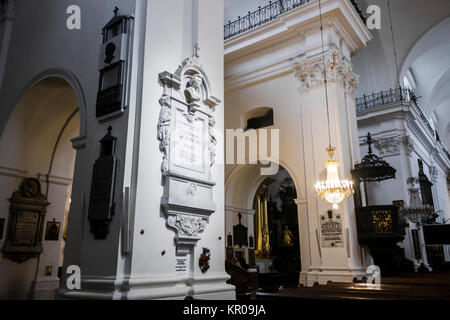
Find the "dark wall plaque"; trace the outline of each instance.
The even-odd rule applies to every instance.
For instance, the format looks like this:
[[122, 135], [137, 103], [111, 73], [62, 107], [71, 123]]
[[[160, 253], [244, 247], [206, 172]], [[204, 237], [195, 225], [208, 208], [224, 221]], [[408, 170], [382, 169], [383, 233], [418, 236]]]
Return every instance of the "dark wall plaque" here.
[[112, 127], [108, 127], [108, 134], [100, 141], [101, 147], [100, 156], [96, 161], [94, 165], [89, 206], [88, 220], [90, 221], [91, 231], [94, 235], [95, 239], [106, 239], [107, 235], [109, 232], [109, 225], [115, 210], [115, 201], [114, 197], [117, 171], [118, 167], [118, 158], [114, 155], [117, 138], [111, 135]]
[[0, 221], [0, 240], [4, 239], [3, 238], [4, 228], [5, 223], [5, 219], [3, 218], [1, 218]]
[[49, 204], [41, 193], [41, 186], [39, 180], [32, 178], [28, 178], [23, 180], [18, 191], [14, 192], [10, 200], [11, 205], [6, 239], [3, 249], [4, 256], [18, 263], [22, 263], [32, 258], [39, 256], [42, 251], [42, 245], [43, 227], [46, 210]]
[[99, 88], [97, 96], [96, 115], [99, 118], [104, 118], [111, 115], [120, 114], [125, 108], [126, 90], [130, 65], [127, 60], [129, 59], [129, 51], [127, 48], [130, 38], [131, 17], [124, 15], [118, 15], [119, 11], [117, 7], [114, 16], [103, 28], [103, 41], [100, 52], [100, 63], [99, 67], [100, 73]]
[[239, 212], [238, 216], [239, 220], [239, 224], [234, 226], [233, 229], [233, 233], [234, 243], [235, 247], [236, 245], [240, 247], [244, 246], [248, 246], [248, 228], [241, 224], [242, 215]]

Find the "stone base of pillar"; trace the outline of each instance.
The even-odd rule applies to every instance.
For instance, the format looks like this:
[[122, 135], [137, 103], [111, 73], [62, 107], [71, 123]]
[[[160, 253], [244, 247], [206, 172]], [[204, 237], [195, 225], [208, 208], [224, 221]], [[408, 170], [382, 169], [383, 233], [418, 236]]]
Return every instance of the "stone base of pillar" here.
[[368, 276], [364, 269], [325, 269], [314, 270], [307, 272], [300, 272], [300, 285], [307, 287], [313, 287], [316, 283], [320, 285], [326, 285], [330, 282], [350, 283], [354, 281], [355, 279], [360, 280]]
[[[110, 278], [82, 279], [81, 290], [74, 290], [60, 289], [58, 292], [58, 299], [93, 300], [183, 300], [187, 297], [193, 297], [194, 299], [211, 300], [236, 300], [235, 287], [225, 283], [229, 278], [229, 274], [218, 274], [207, 277], [197, 278], [190, 279], [186, 277], [160, 276], [156, 277], [134, 277], [124, 280], [114, 280]], [[191, 283], [195, 283], [192, 285], [187, 285]]]

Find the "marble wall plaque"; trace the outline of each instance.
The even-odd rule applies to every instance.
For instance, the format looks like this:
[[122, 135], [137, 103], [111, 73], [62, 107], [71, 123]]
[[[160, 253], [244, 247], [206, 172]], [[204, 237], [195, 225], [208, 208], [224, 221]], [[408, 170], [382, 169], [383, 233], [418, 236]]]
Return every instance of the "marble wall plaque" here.
[[[166, 225], [175, 232], [174, 237], [177, 257], [188, 255], [200, 239], [203, 232], [206, 228], [210, 217], [216, 210], [216, 206], [213, 200], [213, 189], [216, 184], [213, 179], [217, 140], [214, 128], [216, 123], [215, 116], [215, 107], [221, 102], [211, 94], [210, 83], [206, 74], [198, 62], [198, 57], [192, 57], [184, 60], [175, 73], [163, 72], [159, 74], [159, 81], [163, 86], [163, 93], [159, 100], [160, 112], [157, 130], [160, 143], [159, 148], [162, 153], [162, 162], [161, 166], [164, 188], [161, 204], [166, 216]], [[176, 270], [182, 272], [186, 269], [181, 265], [177, 265]]]
[[13, 240], [13, 244], [18, 246], [21, 245], [33, 246], [36, 245], [40, 224], [40, 214], [36, 212], [31, 212], [23, 211], [18, 213], [16, 223], [16, 227], [14, 236]]
[[187, 259], [183, 258], [178, 258], [180, 259], [176, 259], [175, 271], [178, 272], [186, 272], [187, 270]]
[[327, 215], [322, 215], [320, 218], [320, 222], [322, 241], [322, 246], [325, 248], [342, 247], [344, 246], [343, 237], [343, 232], [342, 217], [340, 213], [330, 213]]
[[200, 119], [192, 119], [192, 121], [188, 120], [188, 116], [178, 114], [174, 132], [175, 139], [174, 143], [173, 164], [182, 168], [200, 172], [204, 172], [204, 121]]

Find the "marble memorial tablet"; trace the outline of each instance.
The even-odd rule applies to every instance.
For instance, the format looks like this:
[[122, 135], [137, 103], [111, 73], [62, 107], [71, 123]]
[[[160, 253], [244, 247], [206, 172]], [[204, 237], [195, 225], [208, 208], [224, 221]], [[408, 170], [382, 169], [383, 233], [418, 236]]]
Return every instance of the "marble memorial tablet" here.
[[37, 241], [37, 237], [39, 229], [39, 222], [40, 214], [36, 212], [28, 212], [24, 211], [19, 213], [18, 213], [17, 217], [16, 226], [13, 242], [14, 245], [27, 245], [34, 246]]
[[203, 126], [204, 122], [200, 120], [193, 120], [191, 123], [186, 117], [178, 115], [176, 123], [175, 138], [174, 165], [187, 169], [200, 172], [203, 172], [204, 168], [204, 149]]

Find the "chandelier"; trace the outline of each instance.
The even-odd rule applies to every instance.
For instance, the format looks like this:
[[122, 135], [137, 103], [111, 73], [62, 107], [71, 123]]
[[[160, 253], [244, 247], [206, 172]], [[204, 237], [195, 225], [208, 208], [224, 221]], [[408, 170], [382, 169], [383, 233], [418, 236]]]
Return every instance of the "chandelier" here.
[[349, 180], [340, 180], [338, 170], [339, 165], [338, 160], [333, 158], [335, 149], [336, 148], [331, 147], [327, 148], [330, 159], [326, 160], [327, 176], [327, 181], [320, 181], [316, 183], [315, 188], [318, 195], [333, 205], [333, 209], [337, 209], [339, 208], [338, 204], [342, 202], [346, 198], [354, 193], [353, 185], [353, 181]]
[[409, 207], [405, 207], [401, 209], [400, 213], [413, 223], [417, 224], [418, 229], [429, 220], [434, 217], [436, 214], [432, 205], [424, 205], [420, 199], [419, 194], [419, 189], [414, 187], [415, 183], [417, 183], [418, 179], [413, 177], [407, 178], [407, 183], [411, 185], [408, 191], [410, 195], [410, 203]]
[[320, 181], [315, 184], [315, 188], [318, 195], [323, 198], [328, 202], [333, 205], [333, 209], [338, 209], [341, 202], [354, 193], [353, 184], [352, 180], [340, 180], [338, 169], [339, 165], [338, 160], [334, 158], [335, 148], [331, 146], [331, 135], [330, 124], [329, 107], [327, 83], [326, 63], [325, 58], [324, 44], [323, 25], [322, 16], [321, 1], [319, 0], [320, 20], [321, 33], [324, 74], [324, 80], [326, 101], [328, 125], [328, 130], [329, 146], [327, 149], [330, 159], [326, 160], [327, 176], [327, 181]]

